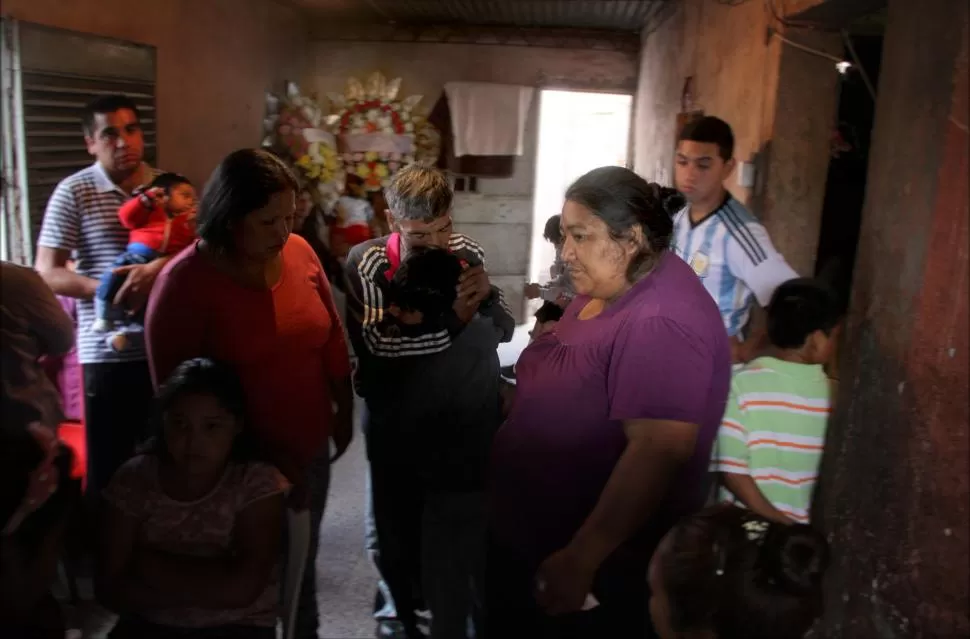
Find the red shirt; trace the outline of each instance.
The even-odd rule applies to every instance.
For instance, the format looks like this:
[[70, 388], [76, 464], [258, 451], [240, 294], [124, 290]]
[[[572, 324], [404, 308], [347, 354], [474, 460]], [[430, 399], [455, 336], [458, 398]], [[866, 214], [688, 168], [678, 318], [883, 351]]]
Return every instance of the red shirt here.
[[141, 196], [129, 200], [119, 209], [119, 219], [122, 225], [131, 230], [128, 243], [140, 243], [164, 255], [173, 255], [184, 249], [196, 239], [194, 222], [184, 213], [170, 218], [163, 206], [146, 206]]
[[270, 291], [245, 288], [220, 271], [193, 244], [166, 265], [152, 289], [146, 320], [148, 358], [156, 387], [182, 362], [193, 357], [208, 357], [234, 365], [246, 389], [250, 423], [259, 437], [276, 452], [302, 467], [326, 449], [333, 414], [329, 381], [350, 377], [349, 355], [341, 322], [335, 308], [327, 278], [314, 252], [303, 238], [291, 234], [282, 252], [283, 266], [280, 280]]

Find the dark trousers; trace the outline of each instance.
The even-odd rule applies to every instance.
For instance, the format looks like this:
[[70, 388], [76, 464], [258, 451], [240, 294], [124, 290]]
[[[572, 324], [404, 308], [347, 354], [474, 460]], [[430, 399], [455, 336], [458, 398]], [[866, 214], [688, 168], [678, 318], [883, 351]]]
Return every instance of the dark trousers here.
[[387, 585], [395, 605], [398, 619], [412, 636], [417, 636], [417, 617], [415, 610], [422, 607], [417, 594], [420, 590], [421, 570], [421, 521], [424, 509], [424, 492], [415, 475], [407, 471], [405, 464], [384, 458], [376, 459], [371, 455], [370, 464], [372, 505], [379, 549], [375, 557], [381, 577]]
[[647, 586], [647, 572], [650, 552], [626, 552], [623, 548], [606, 560], [596, 575], [592, 590], [601, 605], [591, 610], [553, 617], [545, 614], [534, 599], [535, 576], [541, 562], [526, 556], [514, 548], [498, 543], [493, 538], [489, 543], [486, 559], [486, 599], [485, 638], [491, 639], [596, 639], [617, 637], [656, 638], [649, 617], [649, 590]]
[[416, 612], [426, 605], [431, 614], [431, 639], [461, 639], [467, 636], [469, 628], [477, 639], [482, 635], [484, 563], [486, 530], [485, 497], [481, 492], [429, 489], [424, 478], [419, 476], [409, 455], [389, 456], [385, 450], [381, 455], [371, 457], [371, 493], [379, 552], [376, 557], [380, 572], [396, 605], [397, 617], [411, 637], [418, 637]]
[[85, 397], [85, 422], [87, 453], [87, 497], [94, 505], [101, 491], [109, 482], [115, 471], [132, 456], [137, 445], [145, 439], [147, 431], [147, 423], [152, 406], [153, 388], [147, 361], [87, 364], [82, 365]]
[[432, 616], [430, 639], [459, 639], [469, 636], [479, 639], [483, 637], [484, 571], [486, 539], [486, 507], [485, 494], [478, 492], [435, 492], [426, 493], [421, 525], [421, 555], [422, 589]]

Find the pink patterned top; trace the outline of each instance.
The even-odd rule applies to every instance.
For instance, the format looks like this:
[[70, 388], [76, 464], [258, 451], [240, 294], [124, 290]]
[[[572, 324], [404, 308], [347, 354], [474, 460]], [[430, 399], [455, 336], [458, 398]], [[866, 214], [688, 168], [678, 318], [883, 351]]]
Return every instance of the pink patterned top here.
[[[139, 455], [130, 460], [117, 471], [103, 495], [107, 501], [140, 522], [136, 544], [176, 553], [202, 557], [215, 557], [229, 553], [236, 515], [254, 502], [282, 492], [288, 487], [287, 481], [276, 468], [262, 463], [230, 464], [217, 486], [206, 496], [194, 502], [178, 502], [164, 494], [158, 480], [158, 458], [154, 455]], [[234, 610], [178, 609], [145, 611], [139, 615], [149, 622], [170, 626], [198, 628], [225, 625], [244, 625], [273, 626], [276, 621], [280, 597], [278, 565], [270, 581], [255, 602], [247, 608]]]

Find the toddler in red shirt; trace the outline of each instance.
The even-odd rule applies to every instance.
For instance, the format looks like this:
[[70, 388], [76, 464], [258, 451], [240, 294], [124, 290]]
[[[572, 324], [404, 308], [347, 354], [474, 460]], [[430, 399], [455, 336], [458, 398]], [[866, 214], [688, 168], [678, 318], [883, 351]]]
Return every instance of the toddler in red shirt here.
[[177, 254], [196, 239], [195, 221], [197, 202], [196, 190], [187, 177], [169, 172], [160, 174], [146, 187], [135, 192], [135, 196], [119, 209], [119, 218], [122, 225], [131, 230], [126, 251], [115, 260], [114, 267], [103, 274], [95, 298], [96, 319], [91, 330], [110, 334], [107, 339], [109, 347], [117, 352], [128, 348], [132, 324], [142, 333], [144, 320], [143, 310], [134, 317], [129, 317], [125, 310], [114, 305], [113, 300], [127, 277], [127, 273], [116, 273], [118, 267], [145, 264], [163, 256]]

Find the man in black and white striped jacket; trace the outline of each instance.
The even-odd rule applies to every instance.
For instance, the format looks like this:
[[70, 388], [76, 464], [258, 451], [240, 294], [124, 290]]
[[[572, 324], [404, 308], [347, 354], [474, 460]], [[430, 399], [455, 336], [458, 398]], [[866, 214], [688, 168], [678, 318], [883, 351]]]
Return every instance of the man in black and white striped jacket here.
[[[382, 400], [382, 388], [394, 383], [395, 364], [400, 358], [428, 356], [447, 350], [454, 339], [476, 315], [491, 319], [502, 343], [511, 340], [516, 322], [505, 303], [500, 289], [490, 284], [485, 266], [485, 255], [480, 245], [465, 235], [453, 232], [452, 210], [453, 192], [446, 176], [435, 168], [411, 164], [396, 174], [384, 194], [388, 204], [388, 222], [393, 232], [388, 236], [371, 240], [353, 248], [347, 259], [347, 329], [358, 359], [354, 387], [369, 406], [378, 406]], [[451, 311], [431, 326], [424, 324], [407, 327], [391, 320], [387, 313], [391, 280], [402, 262], [415, 247], [434, 247], [447, 249], [459, 257], [464, 268], [456, 301]], [[395, 636], [387, 624], [392, 623], [394, 603], [398, 604], [398, 614], [405, 627], [402, 631], [413, 633], [413, 602], [388, 602], [384, 613], [374, 612], [379, 619], [379, 636]], [[374, 454], [380, 446], [382, 429], [394, 428], [393, 424], [375, 423], [373, 413], [386, 414], [393, 411], [369, 411], [364, 421], [365, 438], [371, 463], [385, 455]], [[377, 545], [375, 530], [383, 519], [383, 504], [375, 502], [371, 511], [374, 521], [368, 521], [368, 546], [382, 575], [386, 573]], [[381, 487], [372, 487], [371, 493], [387, 494]], [[381, 588], [385, 599], [389, 599], [387, 588]]]

